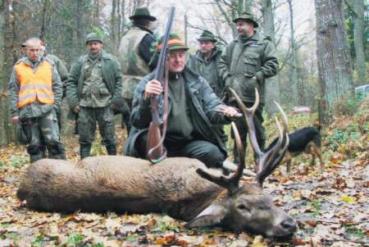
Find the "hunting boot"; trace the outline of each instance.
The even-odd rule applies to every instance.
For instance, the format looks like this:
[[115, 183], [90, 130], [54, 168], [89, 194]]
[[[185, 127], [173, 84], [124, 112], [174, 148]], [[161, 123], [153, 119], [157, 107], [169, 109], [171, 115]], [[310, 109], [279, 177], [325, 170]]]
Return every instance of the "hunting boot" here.
[[106, 145], [107, 153], [110, 155], [116, 155], [117, 153], [116, 149], [116, 145], [108, 144], [110, 145]]
[[30, 162], [32, 163], [43, 158], [43, 156], [39, 146], [35, 145], [29, 145], [27, 148], [27, 152], [29, 153], [30, 157]]
[[80, 152], [81, 160], [85, 158], [90, 156], [91, 144], [81, 144], [80, 147]]
[[53, 144], [48, 146], [49, 154], [49, 158], [58, 159], [66, 159], [65, 150], [63, 144], [59, 143], [53, 143]]

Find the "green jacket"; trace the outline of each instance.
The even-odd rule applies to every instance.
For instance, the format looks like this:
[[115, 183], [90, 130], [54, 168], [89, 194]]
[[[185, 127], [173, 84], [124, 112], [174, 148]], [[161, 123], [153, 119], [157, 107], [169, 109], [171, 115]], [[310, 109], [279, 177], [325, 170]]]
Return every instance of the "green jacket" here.
[[224, 51], [220, 59], [218, 68], [221, 76], [225, 81], [225, 86], [233, 88], [239, 95], [244, 102], [254, 102], [255, 98], [255, 86], [259, 91], [261, 103], [265, 102], [265, 79], [275, 75], [277, 73], [278, 65], [278, 61], [275, 55], [275, 49], [273, 43], [267, 38], [261, 38], [257, 32], [250, 39], [243, 44], [239, 38], [236, 39], [229, 44]]
[[[50, 105], [35, 103], [30, 104], [20, 109], [17, 108], [18, 95], [19, 89], [19, 84], [16, 73], [14, 67], [8, 84], [8, 89], [10, 97], [10, 113], [12, 117], [17, 116], [21, 119], [39, 117], [43, 115], [53, 109], [57, 109], [60, 107], [62, 98], [63, 88], [61, 80], [56, 68], [55, 64], [49, 59], [44, 57], [41, 61], [45, 60], [49, 62], [53, 66], [52, 77], [52, 88], [54, 95], [54, 101], [55, 99], [54, 105]], [[32, 62], [25, 56], [17, 61], [17, 64], [23, 62], [31, 66], [32, 66]], [[36, 68], [41, 63], [37, 63], [35, 67]]]
[[[116, 100], [121, 96], [122, 86], [122, 77], [120, 65], [115, 57], [103, 51], [102, 54], [102, 70], [103, 80], [112, 96], [112, 101]], [[67, 86], [67, 98], [70, 109], [74, 109], [79, 103], [81, 97], [84, 77], [82, 67], [88, 58], [88, 54], [81, 56], [75, 64], [73, 64], [71, 68]]]
[[218, 65], [222, 52], [219, 48], [215, 48], [211, 56], [206, 61], [203, 57], [200, 51], [197, 51], [195, 55], [190, 56], [187, 65], [191, 70], [197, 73], [206, 79], [218, 97], [222, 97], [222, 95], [224, 88], [224, 82], [218, 71]]
[[[183, 75], [186, 83], [185, 87], [191, 100], [190, 109], [191, 118], [196, 132], [199, 133], [201, 139], [214, 143], [216, 145], [226, 154], [225, 141], [225, 137], [219, 128], [214, 128], [214, 125], [226, 124], [231, 121], [215, 110], [221, 103], [220, 99], [215, 94], [204, 79], [190, 70], [186, 68]], [[126, 155], [138, 157], [138, 154], [135, 145], [138, 136], [147, 131], [149, 125], [151, 120], [150, 100], [145, 100], [143, 96], [146, 83], [154, 78], [154, 73], [151, 73], [142, 79], [136, 88], [134, 95], [132, 111], [131, 116], [132, 128], [129, 134], [124, 151]], [[163, 101], [160, 96], [159, 109], [162, 109]], [[172, 102], [169, 100], [169, 110], [170, 112]]]
[[53, 61], [56, 67], [57, 71], [59, 74], [60, 78], [63, 83], [63, 85], [67, 83], [69, 74], [68, 75], [68, 71], [63, 61], [58, 57], [52, 54], [47, 54], [46, 57], [52, 61]]

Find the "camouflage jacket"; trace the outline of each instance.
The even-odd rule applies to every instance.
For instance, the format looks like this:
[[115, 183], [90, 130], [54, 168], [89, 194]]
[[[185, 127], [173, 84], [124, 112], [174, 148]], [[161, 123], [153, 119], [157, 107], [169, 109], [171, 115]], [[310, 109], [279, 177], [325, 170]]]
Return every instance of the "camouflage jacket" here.
[[238, 38], [229, 44], [224, 51], [220, 59], [218, 68], [221, 76], [225, 81], [225, 86], [233, 88], [237, 93], [238, 91], [241, 98], [244, 102], [253, 102], [255, 98], [255, 86], [258, 90], [261, 97], [261, 102], [264, 103], [265, 91], [265, 78], [273, 76], [277, 73], [278, 65], [278, 61], [275, 55], [275, 51], [273, 43], [267, 38], [261, 38], [258, 33], [256, 33], [244, 43]]
[[[122, 89], [122, 77], [120, 65], [116, 58], [109, 54], [102, 51], [101, 65], [103, 80], [112, 96], [112, 102], [120, 97]], [[79, 104], [82, 92], [83, 82], [85, 78], [82, 67], [87, 61], [88, 57], [88, 54], [81, 56], [75, 64], [73, 64], [71, 68], [67, 86], [67, 97], [68, 103], [71, 109], [73, 109]]]
[[45, 60], [51, 64], [53, 68], [52, 75], [52, 88], [54, 95], [54, 99], [55, 101], [53, 105], [42, 104], [35, 102], [24, 107], [19, 110], [17, 106], [18, 98], [18, 93], [20, 88], [16, 73], [14, 67], [8, 84], [9, 95], [10, 101], [10, 113], [12, 117], [17, 116], [21, 119], [39, 117], [43, 115], [53, 109], [57, 109], [60, 107], [62, 98], [63, 88], [61, 80], [59, 75], [56, 69], [54, 62], [47, 58], [43, 57], [39, 63], [34, 64], [26, 57], [22, 57], [24, 58], [19, 59], [16, 64], [23, 62], [35, 68], [40, 64], [40, 62]]
[[[186, 84], [185, 87], [191, 101], [190, 108], [190, 118], [192, 119], [195, 131], [199, 134], [202, 140], [206, 140], [215, 144], [226, 154], [225, 143], [225, 137], [219, 128], [214, 128], [215, 125], [219, 125], [229, 123], [229, 119], [220, 114], [215, 110], [221, 103], [220, 99], [215, 94], [208, 84], [205, 79], [186, 68], [182, 73]], [[133, 106], [131, 116], [132, 127], [125, 148], [125, 154], [131, 156], [138, 156], [135, 146], [136, 140], [139, 135], [146, 131], [151, 121], [150, 99], [144, 99], [144, 92], [146, 83], [154, 78], [154, 73], [151, 73], [142, 79], [136, 88], [133, 101]], [[163, 109], [163, 100], [160, 96], [159, 109]], [[169, 110], [170, 112], [172, 102], [169, 100]], [[164, 114], [161, 111], [161, 116]]]
[[218, 64], [222, 53], [220, 49], [215, 48], [212, 54], [209, 59], [205, 60], [200, 51], [197, 51], [195, 55], [190, 56], [187, 65], [191, 70], [197, 73], [206, 79], [211, 87], [218, 97], [222, 97], [224, 86], [224, 82], [222, 78], [219, 74], [218, 68]]
[[140, 80], [151, 71], [149, 65], [145, 61], [139, 54], [139, 47], [142, 40], [146, 35], [151, 35], [150, 32], [141, 28], [134, 26], [123, 36], [120, 42], [119, 51], [119, 60], [122, 67], [122, 71], [124, 75], [123, 82], [123, 87], [122, 96], [127, 99], [132, 99], [135, 88]]

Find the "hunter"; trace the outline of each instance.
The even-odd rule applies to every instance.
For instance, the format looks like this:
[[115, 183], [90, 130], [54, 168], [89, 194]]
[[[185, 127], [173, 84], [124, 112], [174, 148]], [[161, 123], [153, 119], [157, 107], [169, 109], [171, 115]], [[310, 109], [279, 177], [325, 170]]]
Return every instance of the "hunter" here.
[[[265, 143], [265, 130], [263, 126], [263, 118], [262, 114], [265, 102], [265, 79], [276, 75], [278, 67], [278, 61], [275, 54], [275, 49], [273, 43], [269, 37], [262, 37], [255, 29], [259, 26], [250, 13], [244, 13], [233, 20], [237, 27], [238, 37], [229, 44], [225, 49], [219, 61], [219, 71], [225, 83], [225, 87], [229, 87], [235, 90], [239, 95], [244, 104], [248, 107], [253, 106], [255, 99], [255, 87], [259, 92], [261, 101], [255, 113], [254, 118], [257, 139], [261, 148], [264, 149]], [[247, 127], [244, 118], [239, 118], [236, 122], [244, 147], [246, 147]], [[235, 106], [237, 105], [234, 99], [230, 97], [226, 99], [226, 103]], [[236, 150], [234, 149], [235, 164], [239, 161]]]
[[[168, 43], [168, 48], [169, 52], [166, 65], [169, 71], [168, 85], [169, 89], [169, 112], [167, 124], [167, 130], [164, 142], [168, 157], [182, 156], [183, 157], [197, 158], [208, 166], [221, 168], [227, 156], [224, 140], [224, 137], [218, 128], [213, 128], [214, 125], [229, 123], [230, 119], [239, 115], [238, 111], [234, 107], [230, 107], [223, 104], [213, 91], [204, 78], [193, 72], [186, 67], [186, 52], [188, 49], [178, 35], [171, 33]], [[125, 148], [125, 155], [146, 158], [147, 150], [146, 146], [147, 142], [147, 131], [152, 118], [150, 107], [150, 97], [162, 95], [163, 91], [163, 85], [158, 81], [153, 79], [155, 73], [151, 73], [141, 80], [135, 91], [131, 116], [132, 124], [132, 129], [129, 135]], [[162, 45], [160, 42], [157, 49], [159, 53]], [[161, 96], [161, 101], [158, 105], [163, 105]]]
[[78, 130], [80, 146], [80, 153], [81, 159], [90, 156], [91, 145], [95, 138], [96, 122], [98, 124], [103, 143], [109, 155], [116, 155], [116, 144], [113, 108], [114, 101], [121, 96], [122, 84], [122, 78], [120, 65], [116, 58], [103, 50], [103, 41], [101, 37], [95, 33], [89, 33], [86, 38], [86, 43], [88, 54], [81, 56], [76, 63], [72, 65], [67, 86], [67, 99], [71, 110], [78, 115]]
[[146, 7], [136, 9], [133, 15], [128, 18], [132, 21], [132, 26], [122, 38], [120, 42], [119, 51], [119, 62], [120, 60], [123, 76], [123, 88], [122, 95], [129, 108], [129, 112], [123, 114], [123, 120], [127, 128], [128, 133], [131, 125], [129, 118], [130, 112], [132, 108], [132, 102], [134, 90], [138, 83], [143, 77], [151, 72], [156, 66], [155, 62], [152, 62], [152, 58], [155, 53], [155, 47], [153, 47], [156, 40], [150, 28], [151, 24], [156, 21], [155, 17], [151, 15], [149, 11]]
[[219, 74], [218, 67], [219, 60], [222, 53], [222, 51], [216, 46], [217, 40], [213, 33], [207, 30], [204, 30], [198, 39], [199, 44], [199, 48], [194, 55], [191, 55], [187, 65], [189, 68], [203, 77], [207, 80], [211, 87], [218, 97], [222, 97], [223, 92], [224, 88], [224, 84], [223, 80]]
[[60, 133], [56, 114], [56, 110], [60, 108], [63, 91], [62, 83], [53, 61], [46, 57], [42, 56], [42, 44], [40, 38], [29, 38], [25, 43], [25, 52], [26, 56], [22, 58], [14, 65], [8, 86], [10, 95], [10, 102], [11, 122], [18, 125], [18, 133], [21, 138], [21, 142], [27, 145], [27, 151], [30, 156], [30, 161], [33, 162], [43, 158], [42, 142], [44, 142], [48, 148], [49, 158], [60, 159], [65, 159], [65, 152], [63, 144], [60, 141]]

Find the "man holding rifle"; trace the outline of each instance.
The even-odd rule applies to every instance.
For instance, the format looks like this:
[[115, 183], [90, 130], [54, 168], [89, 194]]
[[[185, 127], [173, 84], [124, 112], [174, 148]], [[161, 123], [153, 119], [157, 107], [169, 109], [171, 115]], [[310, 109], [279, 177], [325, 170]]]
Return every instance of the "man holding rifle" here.
[[[178, 35], [170, 34], [168, 44], [168, 56], [166, 60], [166, 65], [169, 72], [168, 79], [169, 110], [168, 115], [166, 135], [164, 141], [164, 145], [167, 151], [167, 155], [170, 157], [178, 156], [196, 158], [203, 162], [210, 167], [222, 167], [222, 163], [226, 158], [226, 151], [224, 143], [224, 138], [217, 128], [211, 127], [217, 124], [224, 124], [230, 122], [230, 118], [237, 117], [240, 115], [235, 108], [224, 105], [209, 86], [205, 79], [194, 73], [186, 67], [186, 52], [188, 49]], [[154, 79], [154, 73], [151, 73], [141, 80], [134, 93], [132, 113], [131, 115], [132, 129], [128, 138], [125, 150], [126, 155], [145, 158], [147, 154], [147, 137], [148, 127], [152, 119], [150, 104], [150, 98], [154, 96], [160, 96], [159, 106], [163, 105], [162, 95], [163, 91], [162, 83]], [[162, 46], [161, 41], [157, 48], [159, 52]]]

